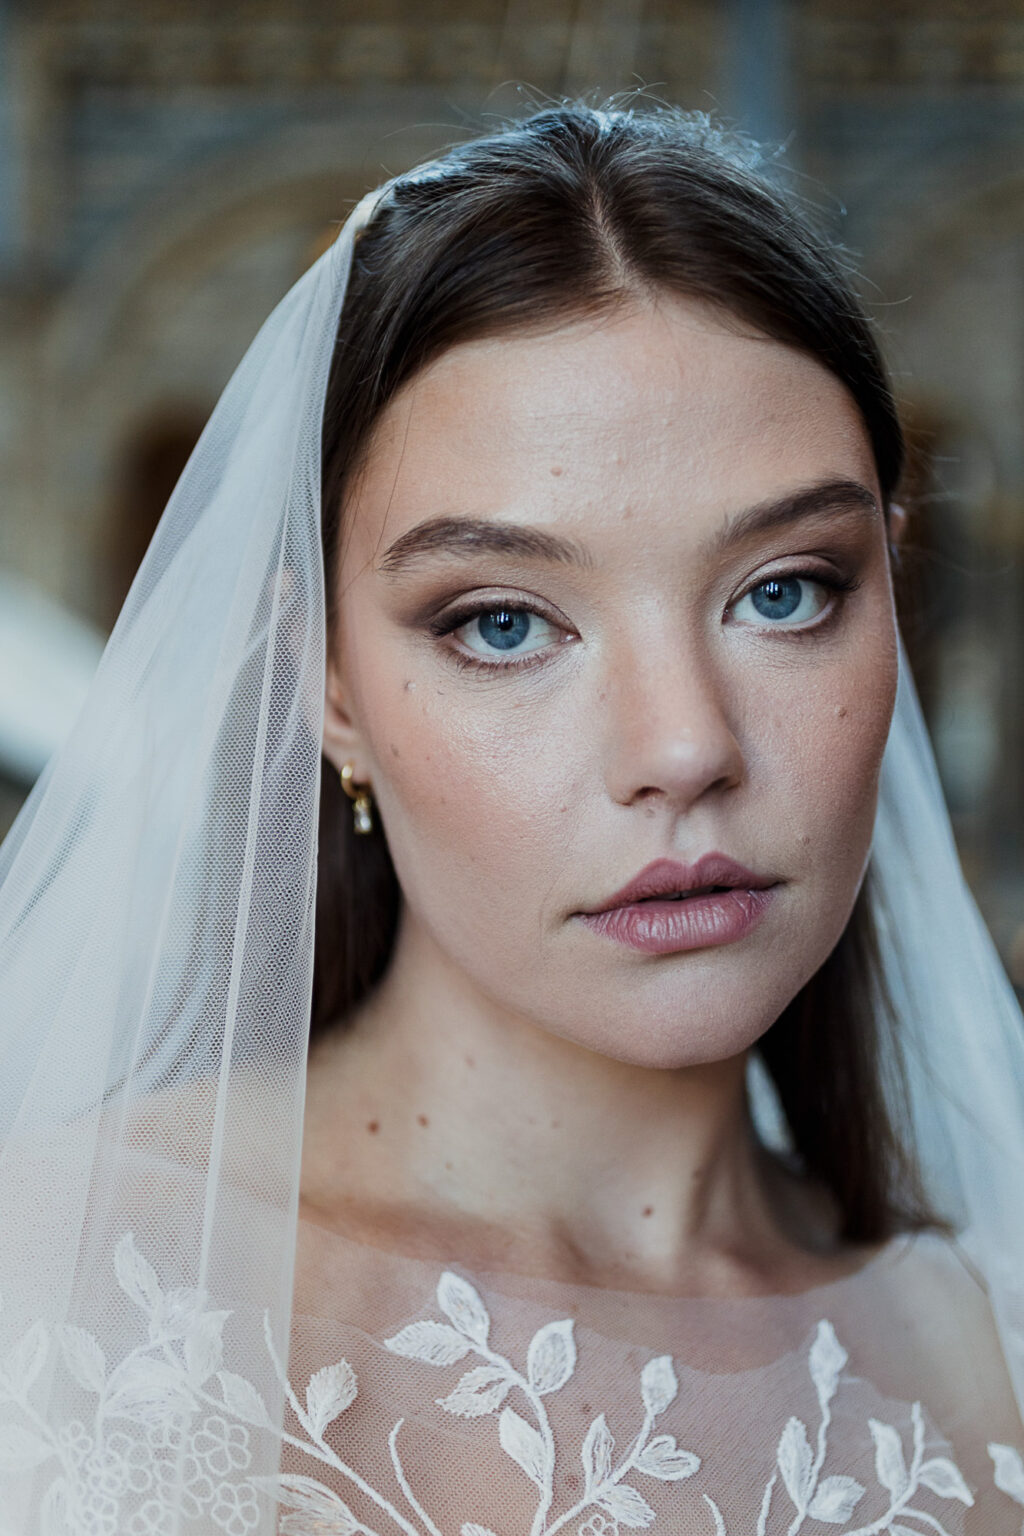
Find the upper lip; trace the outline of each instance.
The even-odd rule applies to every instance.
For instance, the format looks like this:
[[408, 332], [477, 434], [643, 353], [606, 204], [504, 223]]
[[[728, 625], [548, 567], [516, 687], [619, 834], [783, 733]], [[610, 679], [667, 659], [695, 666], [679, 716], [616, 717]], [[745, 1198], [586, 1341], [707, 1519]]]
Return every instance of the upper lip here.
[[663, 858], [654, 861], [641, 870], [631, 881], [600, 904], [587, 910], [589, 914], [595, 914], [647, 899], [716, 887], [751, 889], [763, 889], [778, 883], [774, 877], [758, 875], [720, 852], [709, 852], [691, 864]]

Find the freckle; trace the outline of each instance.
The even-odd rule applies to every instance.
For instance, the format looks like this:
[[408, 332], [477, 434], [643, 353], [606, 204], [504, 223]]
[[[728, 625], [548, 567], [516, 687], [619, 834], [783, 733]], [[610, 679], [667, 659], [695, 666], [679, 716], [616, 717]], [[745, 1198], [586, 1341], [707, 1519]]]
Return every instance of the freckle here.
[[563, 471], [562, 466], [556, 465], [551, 467], [550, 471], [551, 475], [557, 477], [562, 475]]
[[380, 1127], [378, 1120], [371, 1120], [366, 1127], [367, 1131], [372, 1134], [378, 1134]]
[[554, 1130], [560, 1129], [561, 1122], [557, 1120], [553, 1120], [551, 1123], [551, 1129]]
[[427, 1115], [421, 1113], [417, 1115], [417, 1122], [420, 1126], [426, 1128], [429, 1124], [429, 1119]]
[[400, 751], [397, 744], [391, 743], [391, 751], [393, 755], [396, 759], [400, 757]]
[[645, 1217], [650, 1217], [653, 1213], [654, 1207], [649, 1205], [643, 1208], [642, 1215]]
[[847, 708], [844, 706], [837, 706], [835, 712], [838, 718], [845, 718], [847, 714]]
[[465, 1063], [470, 1069], [475, 1068], [475, 1058], [471, 1055], [465, 1055]]
[[446, 1171], [452, 1171], [454, 1165], [450, 1162], [445, 1162], [444, 1166]]

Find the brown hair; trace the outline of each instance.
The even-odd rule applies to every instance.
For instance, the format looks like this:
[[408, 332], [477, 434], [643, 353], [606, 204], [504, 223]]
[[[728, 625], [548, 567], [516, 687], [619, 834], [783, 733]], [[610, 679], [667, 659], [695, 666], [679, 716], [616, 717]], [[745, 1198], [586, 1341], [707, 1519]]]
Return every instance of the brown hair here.
[[[724, 317], [811, 354], [848, 387], [868, 431], [887, 510], [903, 464], [903, 439], [884, 363], [836, 242], [821, 234], [797, 197], [767, 172], [756, 146], [698, 114], [672, 110], [608, 111], [566, 105], [546, 110], [491, 136], [463, 145], [396, 182], [358, 242], [326, 398], [323, 431], [323, 540], [327, 573], [336, 569], [345, 495], [381, 411], [405, 382], [443, 351], [461, 342], [603, 311], [642, 291], [671, 291], [713, 303]], [[884, 1018], [868, 901], [862, 891], [837, 948], [762, 1039], [759, 1049], [779, 1092], [799, 1161], [837, 1200], [844, 1237], [867, 1242], [926, 1221], [913, 1170], [900, 1148], [880, 1076]], [[351, 812], [332, 769], [323, 773], [313, 1024], [317, 1030], [344, 1018], [384, 973], [397, 928], [400, 894], [383, 833], [354, 837]], [[328, 576], [328, 622], [332, 622], [336, 583]]]

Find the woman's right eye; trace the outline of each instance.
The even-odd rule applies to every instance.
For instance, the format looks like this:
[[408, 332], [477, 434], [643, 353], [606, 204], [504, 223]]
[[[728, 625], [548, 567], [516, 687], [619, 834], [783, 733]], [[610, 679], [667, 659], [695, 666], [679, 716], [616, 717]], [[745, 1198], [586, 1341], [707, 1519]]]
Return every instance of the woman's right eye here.
[[558, 642], [561, 632], [554, 624], [537, 613], [525, 608], [507, 607], [499, 605], [477, 612], [470, 618], [449, 631], [467, 649], [482, 657], [498, 659], [504, 656], [520, 656], [540, 650]]

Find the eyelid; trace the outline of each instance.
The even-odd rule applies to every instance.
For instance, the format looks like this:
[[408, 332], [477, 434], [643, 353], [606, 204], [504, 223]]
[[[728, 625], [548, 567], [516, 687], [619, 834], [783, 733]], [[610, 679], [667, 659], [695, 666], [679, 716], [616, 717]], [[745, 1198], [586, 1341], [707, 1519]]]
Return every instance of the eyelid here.
[[428, 621], [428, 627], [435, 636], [449, 634], [473, 618], [499, 608], [530, 612], [573, 635], [576, 631], [564, 614], [535, 595], [509, 588], [496, 588], [491, 590], [483, 589], [474, 594], [464, 594], [459, 598], [452, 600]]

